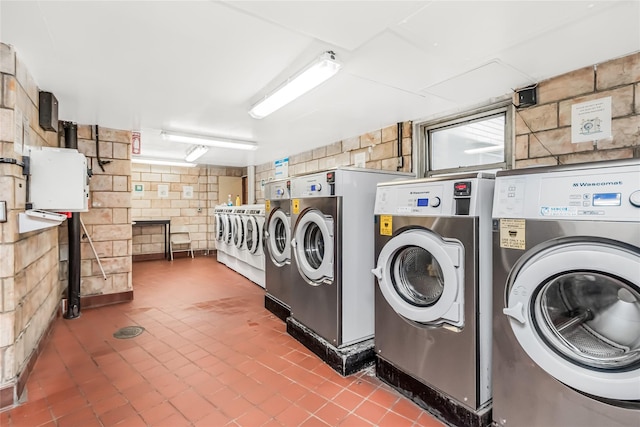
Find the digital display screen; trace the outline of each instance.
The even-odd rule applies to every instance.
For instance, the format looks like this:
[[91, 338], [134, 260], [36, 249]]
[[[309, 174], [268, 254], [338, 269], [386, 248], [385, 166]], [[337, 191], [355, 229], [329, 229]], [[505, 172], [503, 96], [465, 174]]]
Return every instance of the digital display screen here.
[[621, 206], [621, 193], [597, 193], [593, 195], [593, 206]]
[[460, 191], [462, 190], [466, 190], [468, 187], [467, 183], [456, 183], [455, 185], [455, 189]]
[[421, 198], [417, 199], [417, 206], [420, 207], [427, 207], [428, 205], [429, 199], [427, 198]]

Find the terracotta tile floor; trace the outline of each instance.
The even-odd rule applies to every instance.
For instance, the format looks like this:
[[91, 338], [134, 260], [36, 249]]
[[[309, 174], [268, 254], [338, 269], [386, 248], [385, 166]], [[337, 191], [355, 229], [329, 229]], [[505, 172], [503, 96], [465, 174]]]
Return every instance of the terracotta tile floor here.
[[[264, 290], [209, 257], [178, 259], [172, 262], [154, 261], [134, 263], [133, 276], [135, 298], [133, 302], [86, 310], [75, 320], [57, 319], [51, 337], [38, 360], [26, 386], [26, 403], [0, 414], [0, 426], [73, 426], [252, 426], [443, 426], [440, 422], [375, 377], [369, 370], [343, 378], [285, 332], [285, 324], [263, 308]], [[115, 339], [112, 334], [120, 328], [134, 325], [144, 326], [145, 332], [132, 339]]]

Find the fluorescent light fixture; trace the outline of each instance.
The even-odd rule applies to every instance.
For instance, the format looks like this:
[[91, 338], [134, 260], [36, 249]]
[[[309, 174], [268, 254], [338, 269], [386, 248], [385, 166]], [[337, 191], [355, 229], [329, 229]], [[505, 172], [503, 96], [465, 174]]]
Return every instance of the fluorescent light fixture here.
[[145, 164], [158, 165], [171, 166], [190, 167], [194, 167], [197, 165], [192, 163], [176, 161], [172, 161], [157, 159], [142, 158], [138, 157], [133, 157], [131, 160], [132, 163]]
[[331, 51], [326, 51], [312, 63], [290, 78], [277, 89], [258, 102], [250, 109], [249, 113], [253, 118], [260, 119], [265, 117], [279, 109], [327, 80], [333, 76], [340, 70], [341, 66], [335, 59], [335, 53]]
[[254, 150], [258, 149], [258, 145], [254, 142], [229, 139], [210, 136], [206, 136], [178, 133], [170, 131], [162, 131], [161, 136], [169, 141], [183, 143], [194, 144], [212, 147], [245, 150]]
[[199, 158], [210, 150], [209, 149], [208, 147], [201, 145], [197, 145], [199, 146], [195, 146], [189, 150], [185, 158], [185, 161], [190, 162], [192, 162]]
[[501, 145], [496, 145], [498, 146], [490, 146], [471, 149], [464, 150], [465, 155], [466, 154], [477, 154], [495, 152], [501, 151], [505, 148]]

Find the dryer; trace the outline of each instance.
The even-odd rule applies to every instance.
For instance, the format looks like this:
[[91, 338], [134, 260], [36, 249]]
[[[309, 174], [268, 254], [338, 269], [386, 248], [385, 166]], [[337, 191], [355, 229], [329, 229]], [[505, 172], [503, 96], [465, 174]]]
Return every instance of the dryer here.
[[291, 186], [292, 256], [292, 290], [291, 316], [287, 321], [287, 331], [308, 347], [343, 376], [352, 373], [373, 362], [374, 307], [373, 286], [370, 276], [373, 260], [374, 251], [370, 225], [373, 221], [373, 207], [377, 183], [400, 177], [406, 179], [408, 174], [404, 173], [354, 168], [339, 168], [293, 178]]
[[378, 184], [375, 205], [375, 222], [374, 226], [376, 267], [372, 271], [376, 278], [375, 301], [375, 329], [376, 373], [378, 377], [400, 390], [419, 404], [454, 425], [484, 426], [491, 422], [490, 408], [491, 390], [490, 374], [491, 362], [491, 212], [495, 177], [487, 172], [434, 178]]
[[597, 426], [618, 427], [640, 425], [640, 161], [634, 160], [501, 172], [497, 173], [493, 217], [494, 284], [493, 349], [493, 417], [495, 425], [507, 427], [529, 426]]
[[265, 222], [264, 226], [265, 278], [266, 291], [265, 298], [265, 307], [284, 321], [289, 317], [291, 304], [291, 251], [290, 242], [291, 238], [290, 213], [290, 179], [281, 179], [265, 183]]

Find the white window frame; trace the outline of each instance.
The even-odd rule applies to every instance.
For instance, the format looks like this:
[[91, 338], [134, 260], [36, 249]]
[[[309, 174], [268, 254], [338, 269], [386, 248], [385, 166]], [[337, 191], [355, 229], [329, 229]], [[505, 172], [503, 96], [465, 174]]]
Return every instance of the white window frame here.
[[[414, 133], [417, 137], [415, 144], [414, 168], [418, 176], [425, 177], [463, 172], [468, 172], [499, 169], [511, 169], [513, 164], [514, 118], [514, 109], [512, 103], [507, 101], [453, 115], [414, 123]], [[431, 166], [431, 154], [430, 133], [434, 131], [494, 116], [499, 114], [505, 114], [505, 145], [504, 149], [505, 161], [495, 163], [435, 170]]]

